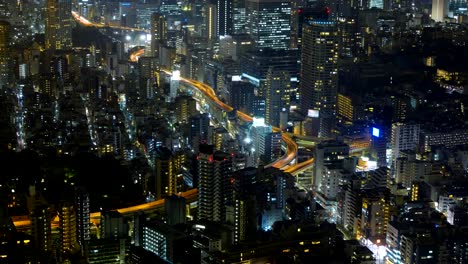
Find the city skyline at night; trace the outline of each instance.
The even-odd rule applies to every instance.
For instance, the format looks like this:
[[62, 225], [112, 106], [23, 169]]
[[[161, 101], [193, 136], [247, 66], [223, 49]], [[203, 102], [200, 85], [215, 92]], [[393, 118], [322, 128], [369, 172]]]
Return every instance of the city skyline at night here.
[[397, 1], [181, 0], [0, 0], [0, 263], [366, 263], [468, 263], [468, 121], [468, 10], [468, 3], [459, 0]]

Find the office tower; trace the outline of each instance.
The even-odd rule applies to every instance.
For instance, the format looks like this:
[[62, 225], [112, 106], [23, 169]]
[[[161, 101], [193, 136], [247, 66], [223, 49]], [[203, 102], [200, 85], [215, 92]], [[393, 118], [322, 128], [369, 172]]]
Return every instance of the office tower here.
[[109, 211], [102, 214], [101, 219], [101, 239], [112, 239], [114, 240], [122, 238], [127, 238], [128, 234], [128, 226], [123, 216], [119, 212], [115, 211]]
[[155, 151], [155, 166], [156, 172], [155, 185], [155, 189], [156, 199], [161, 199], [162, 197], [169, 196], [176, 193], [177, 181], [177, 174], [175, 169], [173, 153], [168, 148], [162, 147], [158, 147]]
[[247, 19], [246, 14], [246, 12], [245, 1], [241, 0], [232, 0], [232, 33], [235, 34], [242, 34], [246, 33], [246, 27], [245, 29]]
[[254, 117], [265, 118], [266, 114], [266, 102], [265, 97], [261, 96], [254, 96], [252, 102], [252, 112]]
[[414, 151], [419, 144], [420, 134], [420, 124], [415, 124], [393, 123], [392, 126], [391, 144], [392, 152], [392, 165], [395, 166], [395, 161], [399, 158], [402, 151], [409, 150]]
[[323, 179], [324, 172], [325, 170], [325, 166], [338, 165], [342, 164], [344, 159], [349, 156], [349, 146], [343, 142], [335, 141], [326, 141], [321, 143], [316, 146], [314, 154], [315, 160], [314, 175], [314, 179], [313, 184], [317, 190], [321, 190], [321, 186], [324, 184]]
[[83, 250], [87, 243], [90, 239], [90, 207], [89, 194], [84, 187], [80, 187], [75, 189], [75, 201], [77, 222], [77, 236], [78, 242], [81, 246]]
[[168, 197], [167, 198], [166, 196], [164, 205], [167, 216], [167, 223], [170, 225], [174, 225], [184, 223], [186, 222], [186, 199], [180, 196], [174, 195]]
[[385, 136], [385, 131], [382, 127], [378, 128], [376, 127], [372, 127], [370, 132], [371, 136], [371, 139], [370, 154], [373, 159], [377, 161], [377, 167], [386, 167], [387, 165], [386, 153], [388, 136], [386, 134]]
[[253, 124], [250, 132], [253, 144], [254, 157], [256, 162], [260, 162], [260, 158], [264, 162], [268, 162], [267, 158], [271, 158], [271, 144], [276, 141], [272, 139], [272, 126], [265, 124], [265, 118], [254, 117]]
[[232, 24], [233, 22], [232, 17], [233, 1], [231, 0], [216, 0], [216, 6], [217, 16], [216, 14], [217, 19], [216, 20], [217, 24], [216, 29], [216, 33], [217, 37], [228, 35], [232, 35]]
[[154, 13], [151, 17], [151, 56], [156, 58], [159, 59], [160, 55], [160, 49], [164, 42], [166, 38], [166, 22], [163, 16], [159, 13]]
[[188, 258], [189, 248], [191, 248], [192, 244], [188, 236], [183, 232], [177, 230], [161, 222], [154, 222], [145, 224], [143, 231], [143, 248], [148, 251], [171, 263], [192, 263], [193, 259], [190, 261]]
[[255, 87], [251, 83], [243, 81], [233, 81], [228, 83], [229, 98], [229, 104], [238, 110], [242, 111], [246, 113], [252, 113], [252, 108], [253, 98], [255, 94]]
[[170, 83], [170, 87], [169, 94], [168, 99], [167, 97], [168, 102], [173, 102], [174, 100], [177, 96], [180, 84], [180, 76], [181, 74], [179, 70], [174, 70], [171, 77]]
[[199, 192], [198, 197], [198, 219], [202, 219], [212, 221], [223, 222], [226, 216], [225, 199], [227, 199], [225, 190], [228, 184], [232, 171], [232, 156], [226, 153], [214, 151], [214, 146], [202, 144], [204, 145], [200, 145], [200, 151], [198, 157], [198, 171], [199, 183], [198, 188]]
[[217, 14], [218, 13], [216, 4], [208, 4], [207, 6], [205, 22], [206, 23], [205, 28], [206, 26], [206, 38], [211, 41], [215, 40], [219, 37], [217, 30], [218, 19]]
[[121, 26], [127, 27], [134, 28], [137, 22], [137, 16], [136, 11], [135, 2], [120, 2], [119, 5], [120, 22]]
[[246, 32], [251, 35], [256, 44], [256, 48], [261, 50], [266, 49], [284, 50], [289, 48], [290, 40], [290, 29], [291, 9], [291, 5], [289, 1], [275, 0], [246, 0], [246, 13], [247, 17], [246, 28]]
[[361, 42], [361, 33], [356, 18], [347, 17], [345, 18], [341, 18], [337, 20], [337, 27], [339, 42], [338, 47], [339, 45], [339, 58], [350, 58], [358, 56], [360, 48]]
[[9, 70], [10, 72], [9, 65], [9, 53], [8, 49], [9, 43], [9, 36], [11, 28], [9, 23], [5, 21], [0, 21], [0, 87], [8, 83], [9, 77]]
[[434, 21], [439, 22], [443, 22], [445, 18], [446, 17], [447, 17], [449, 10], [449, 1], [447, 0], [432, 0], [432, 13], [431, 17]]
[[338, 43], [336, 26], [336, 22], [317, 20], [304, 24], [303, 32], [302, 51], [301, 61], [302, 65], [301, 72], [302, 77], [300, 87], [300, 110], [305, 113], [310, 109], [319, 110], [320, 120], [320, 129], [319, 136], [326, 137], [330, 137], [332, 128], [334, 123], [335, 109], [337, 93], [338, 79], [337, 61], [338, 55]]
[[299, 76], [299, 71], [300, 71], [298, 62], [299, 58], [299, 54], [298, 50], [277, 51], [271, 50], [267, 50], [263, 51], [255, 51], [246, 53], [241, 59], [241, 69], [242, 77], [257, 87], [256, 89], [257, 95], [266, 97], [266, 89], [267, 91], [266, 80], [269, 69], [273, 68], [275, 72], [285, 72], [290, 76], [291, 82], [291, 86], [295, 84]]
[[266, 123], [275, 126], [279, 126], [280, 116], [280, 112], [284, 109], [289, 109], [290, 102], [291, 86], [290, 75], [286, 72], [278, 72], [273, 67], [268, 70], [266, 81]]
[[60, 248], [60, 252], [63, 254], [68, 252], [72, 252], [74, 250], [78, 247], [77, 232], [76, 208], [72, 203], [65, 202], [59, 206], [58, 211], [59, 218], [60, 238], [61, 247]]
[[45, 48], [51, 50], [64, 50], [72, 48], [72, 30], [71, 26], [72, 20], [72, 16], [70, 15], [72, 8], [71, 0], [46, 0], [46, 11], [45, 44]]

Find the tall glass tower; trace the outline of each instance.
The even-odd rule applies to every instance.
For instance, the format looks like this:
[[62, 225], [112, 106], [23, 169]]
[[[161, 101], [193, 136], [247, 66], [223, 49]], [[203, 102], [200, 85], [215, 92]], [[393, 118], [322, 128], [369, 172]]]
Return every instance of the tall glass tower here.
[[335, 114], [338, 80], [338, 71], [337, 67], [338, 53], [338, 39], [336, 23], [328, 20], [315, 20], [303, 25], [303, 30], [301, 66], [300, 105], [301, 111], [306, 113], [310, 110], [319, 110], [321, 122], [319, 136], [328, 137], [333, 123], [333, 118]]
[[283, 50], [288, 48], [290, 43], [290, 36], [291, 28], [290, 24], [291, 14], [291, 5], [289, 1], [279, 0], [246, 0], [246, 10], [247, 18], [246, 29], [247, 33], [251, 35], [252, 39], [255, 41], [257, 49], [268, 49]]

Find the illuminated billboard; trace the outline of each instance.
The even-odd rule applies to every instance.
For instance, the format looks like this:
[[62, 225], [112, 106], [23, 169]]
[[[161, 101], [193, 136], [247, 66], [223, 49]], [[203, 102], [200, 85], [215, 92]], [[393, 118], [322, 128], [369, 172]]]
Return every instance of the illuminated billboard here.
[[380, 129], [376, 128], [377, 127], [372, 127], [372, 136], [376, 137], [380, 137]]

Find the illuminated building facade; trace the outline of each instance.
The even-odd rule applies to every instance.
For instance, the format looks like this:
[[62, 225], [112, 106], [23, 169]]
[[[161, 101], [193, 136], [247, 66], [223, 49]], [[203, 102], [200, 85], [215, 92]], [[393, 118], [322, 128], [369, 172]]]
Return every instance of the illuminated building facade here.
[[246, 7], [247, 21], [246, 25], [247, 33], [251, 35], [252, 39], [255, 41], [257, 49], [267, 49], [284, 50], [289, 48], [290, 36], [291, 5], [289, 1], [277, 0], [246, 0]]
[[89, 193], [83, 188], [77, 188], [75, 192], [75, 204], [77, 209], [76, 213], [77, 221], [76, 220], [77, 228], [77, 239], [79, 244], [83, 247], [85, 247], [85, 245], [90, 239], [90, 208]]
[[218, 38], [216, 37], [219, 37], [217, 29], [218, 19], [217, 15], [218, 11], [217, 10], [217, 6], [214, 4], [210, 4], [207, 6], [206, 15], [206, 36], [208, 40], [214, 40]]
[[300, 108], [302, 112], [306, 112], [310, 109], [319, 110], [321, 119], [320, 130], [319, 136], [329, 137], [330, 135], [335, 114], [338, 80], [338, 67], [337, 63], [338, 57], [338, 43], [336, 22], [328, 21], [312, 21], [308, 24], [304, 24], [303, 31], [302, 54], [301, 61], [302, 65], [301, 72], [302, 77], [299, 91], [300, 93]]
[[390, 212], [389, 210], [390, 206], [388, 202], [383, 198], [377, 197], [364, 197], [362, 201], [362, 211], [360, 225], [359, 235], [371, 241], [375, 244], [384, 244], [386, 239], [388, 223], [389, 223]]
[[232, 0], [217, 0], [216, 2], [217, 10], [216, 8], [217, 14], [217, 18], [216, 20], [217, 24], [216, 29], [217, 33], [216, 33], [218, 37], [221, 36], [230, 35], [232, 32], [232, 4], [233, 4]]
[[34, 239], [35, 247], [39, 250], [43, 252], [50, 251], [52, 250], [52, 245], [51, 226], [52, 214], [51, 209], [47, 206], [40, 206], [33, 209], [31, 216], [32, 231], [32, 235]]
[[156, 199], [161, 199], [162, 197], [169, 196], [176, 193], [177, 185], [177, 176], [174, 159], [174, 156], [170, 150], [166, 148], [161, 147], [156, 149], [156, 160], [155, 158], [156, 178], [155, 183]]
[[77, 227], [76, 210], [75, 206], [69, 203], [63, 203], [59, 208], [58, 212], [59, 216], [60, 238], [61, 246], [60, 250], [62, 254], [63, 253], [72, 252], [78, 246], [77, 233]]
[[432, 0], [432, 11], [431, 18], [437, 22], [443, 22], [445, 17], [449, 16], [448, 15], [449, 9], [449, 1], [445, 0]]
[[151, 17], [151, 56], [159, 59], [160, 50], [160, 46], [161, 46], [166, 37], [166, 22], [162, 14], [158, 13], [154, 13]]
[[280, 112], [284, 109], [289, 109], [290, 101], [291, 88], [290, 75], [286, 72], [278, 72], [273, 69], [275, 68], [270, 68], [267, 74], [266, 83], [266, 123], [270, 124], [274, 126], [279, 126], [280, 116]]
[[8, 49], [9, 43], [10, 25], [8, 22], [4, 21], [0, 21], [0, 87], [8, 82], [9, 76], [9, 58]]
[[214, 152], [214, 145], [208, 145], [202, 144], [200, 147], [200, 151], [198, 157], [198, 171], [199, 183], [198, 188], [199, 192], [198, 197], [198, 218], [210, 221], [220, 222], [224, 221], [226, 215], [225, 210], [225, 189], [226, 187], [232, 172], [232, 156], [223, 152]]
[[45, 48], [51, 50], [66, 50], [72, 48], [72, 17], [70, 14], [72, 10], [71, 6], [72, 6], [71, 0], [47, 0], [46, 5], [46, 13], [45, 44]]
[[[302, 67], [303, 85], [301, 86], [302, 108], [307, 109], [312, 107], [322, 110], [322, 109], [333, 108], [334, 98], [336, 96], [337, 76], [337, 39], [336, 26], [334, 22], [324, 21], [314, 21], [309, 24], [304, 25], [303, 34], [304, 42], [302, 48]], [[323, 100], [323, 106], [321, 103]]]
[[415, 150], [419, 143], [420, 135], [420, 124], [415, 124], [393, 123], [392, 126], [391, 144], [392, 148], [392, 162], [395, 163], [397, 158], [399, 158], [401, 151], [408, 150]]
[[314, 169], [314, 186], [318, 189], [316, 190], [321, 190], [321, 186], [325, 183], [323, 177], [325, 170], [325, 166], [328, 166], [342, 164], [343, 160], [349, 155], [349, 146], [343, 142], [333, 141], [326, 141], [317, 145], [314, 155], [316, 163]]

